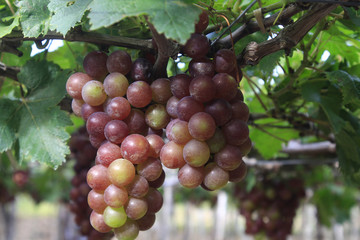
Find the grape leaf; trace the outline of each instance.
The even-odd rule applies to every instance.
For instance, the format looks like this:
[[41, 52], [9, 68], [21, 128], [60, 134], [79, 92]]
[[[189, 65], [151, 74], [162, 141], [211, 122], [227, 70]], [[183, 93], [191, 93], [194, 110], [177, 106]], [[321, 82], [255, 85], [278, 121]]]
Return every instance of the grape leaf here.
[[342, 88], [343, 94], [343, 102], [344, 104], [355, 103], [360, 104], [360, 79], [347, 73], [347, 72], [339, 70], [340, 71], [327, 72], [327, 76], [333, 83], [337, 84]]
[[28, 91], [26, 96], [18, 100], [0, 99], [0, 108], [1, 112], [0, 121], [0, 131], [1, 137], [6, 139], [0, 141], [0, 148], [2, 152], [10, 147], [18, 137], [19, 143], [20, 161], [37, 161], [49, 165], [55, 169], [65, 161], [65, 155], [69, 153], [69, 149], [66, 143], [70, 136], [66, 131], [66, 127], [71, 124], [69, 117], [64, 111], [61, 111], [57, 105], [65, 95], [65, 84], [70, 72], [61, 70], [59, 66], [45, 61], [29, 61], [23, 67], [18, 75], [19, 81], [24, 84]]
[[50, 11], [56, 13], [52, 17], [50, 24], [50, 28], [59, 32], [64, 35], [73, 27], [74, 27], [76, 23], [80, 21], [86, 10], [88, 10], [90, 4], [93, 0], [79, 0], [75, 1], [63, 0], [50, 0], [48, 7]]
[[64, 129], [66, 126], [72, 124], [65, 112], [61, 111], [58, 107], [46, 108], [47, 104], [43, 100], [44, 104], [38, 103], [25, 103], [21, 110], [21, 118], [19, 130], [19, 137], [21, 161], [34, 161], [34, 160], [45, 163], [54, 168], [56, 168], [64, 162], [65, 162], [65, 156], [70, 153], [69, 149], [66, 143], [70, 136]]
[[16, 129], [18, 126], [18, 118], [14, 117], [15, 116], [18, 109], [17, 108], [16, 102], [13, 101], [8, 99], [0, 99], [0, 136], [1, 136], [0, 141], [0, 152], [6, 151], [7, 150], [11, 148], [16, 139]]
[[50, 12], [47, 7], [49, 0], [24, 0], [19, 2], [20, 20], [24, 36], [27, 37], [37, 37], [42, 34], [46, 34], [49, 28], [51, 16]]
[[14, 28], [19, 25], [19, 17], [20, 16], [16, 15], [13, 20], [11, 24], [10, 25], [6, 25], [1, 22], [0, 23], [0, 38], [6, 35], [11, 33]]
[[91, 10], [88, 16], [89, 16], [92, 30], [109, 26], [119, 21], [128, 16], [137, 16], [143, 14], [147, 14], [151, 23], [152, 23], [159, 33], [164, 33], [167, 38], [170, 38], [184, 44], [186, 41], [194, 31], [194, 25], [198, 19], [201, 10], [191, 3], [194, 1], [164, 0], [151, 0], [147, 1], [135, 0], [123, 0], [120, 5], [117, 0], [108, 1], [98, 0], [94, 0], [90, 5]]

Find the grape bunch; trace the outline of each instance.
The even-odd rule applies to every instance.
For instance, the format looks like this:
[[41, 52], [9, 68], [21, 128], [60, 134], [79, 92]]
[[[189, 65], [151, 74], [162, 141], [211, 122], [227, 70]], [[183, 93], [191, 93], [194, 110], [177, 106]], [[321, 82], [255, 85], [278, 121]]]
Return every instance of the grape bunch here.
[[72, 156], [76, 161], [73, 168], [74, 168], [75, 174], [71, 181], [73, 187], [70, 192], [70, 198], [71, 200], [69, 205], [70, 209], [75, 215], [75, 222], [79, 227], [79, 232], [90, 240], [105, 239], [110, 239], [112, 235], [100, 233], [93, 228], [90, 223], [89, 219], [91, 210], [87, 202], [87, 197], [90, 189], [86, 181], [87, 172], [94, 164], [96, 153], [96, 149], [90, 144], [88, 135], [84, 127], [78, 130], [77, 132], [73, 133], [69, 144]]
[[287, 236], [291, 234], [294, 216], [295, 217], [297, 208], [299, 207], [301, 199], [305, 198], [305, 189], [303, 180], [295, 177], [286, 179], [282, 178], [271, 178], [267, 177], [261, 182], [257, 182], [253, 189], [249, 192], [247, 192], [245, 187], [239, 185], [235, 186], [235, 194], [239, 202], [240, 213], [246, 218], [246, 234], [255, 235], [261, 233], [265, 234], [270, 240], [286, 240]]
[[200, 33], [208, 26], [208, 15], [202, 12], [194, 33], [183, 48], [184, 54], [192, 58], [189, 67], [189, 74], [179, 74], [169, 78], [154, 78], [153, 73], [153, 64], [145, 58], [138, 58], [134, 62], [126, 51], [118, 50], [108, 55], [100, 51], [94, 51], [87, 54], [83, 62], [85, 73], [77, 72], [70, 76], [66, 85], [67, 92], [73, 98], [72, 105], [73, 112], [84, 119], [91, 144], [97, 149], [96, 164], [87, 172], [87, 182], [91, 189], [88, 196], [88, 203], [93, 210], [90, 216], [91, 225], [100, 232], [108, 232], [113, 229], [117, 239], [135, 239], [139, 231], [149, 229], [155, 221], [155, 214], [162, 206], [162, 196], [157, 189], [163, 184], [165, 177], [163, 166], [173, 169], [179, 169], [178, 176], [180, 184], [188, 188], [194, 188], [201, 185], [205, 190], [215, 190], [224, 186], [228, 181], [237, 182], [244, 178], [247, 167], [241, 158], [251, 150], [251, 142], [249, 138], [249, 130], [246, 123], [249, 117], [249, 109], [243, 101], [243, 96], [236, 80], [241, 74], [237, 67], [235, 55], [230, 49], [219, 50], [212, 59], [205, 57], [210, 48], [208, 39]]

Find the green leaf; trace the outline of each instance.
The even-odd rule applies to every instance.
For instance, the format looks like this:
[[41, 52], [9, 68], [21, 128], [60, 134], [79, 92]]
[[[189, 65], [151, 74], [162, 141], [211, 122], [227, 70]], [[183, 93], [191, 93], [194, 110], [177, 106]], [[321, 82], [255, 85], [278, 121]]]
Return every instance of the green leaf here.
[[19, 25], [19, 17], [17, 14], [14, 18], [14, 19], [10, 25], [4, 25], [4, 24], [0, 22], [0, 38], [5, 36], [6, 35], [11, 33], [13, 29]]
[[59, 103], [66, 93], [65, 85], [69, 75], [69, 71], [62, 71], [57, 65], [43, 61], [29, 61], [21, 70], [18, 76], [20, 82], [24, 84], [28, 89], [29, 93], [27, 97], [27, 101], [34, 102], [39, 102], [47, 106], [54, 106]]
[[360, 12], [358, 9], [356, 12], [354, 8], [346, 7], [344, 7], [349, 16], [351, 20], [355, 25], [360, 27]]
[[89, 5], [93, 0], [79, 0], [75, 1], [63, 0], [50, 0], [48, 7], [51, 12], [54, 12], [50, 24], [50, 28], [59, 32], [64, 35], [81, 20], [85, 12], [89, 9]]
[[23, 33], [25, 37], [37, 37], [40, 35], [45, 35], [49, 28], [51, 17], [50, 11], [49, 11], [47, 6], [50, 0], [24, 0], [19, 2], [20, 19]]
[[91, 10], [89, 14], [90, 22], [92, 25], [91, 30], [109, 26], [129, 16], [137, 16], [143, 14], [149, 15], [149, 21], [152, 23], [159, 33], [164, 33], [167, 38], [170, 38], [184, 44], [186, 41], [194, 31], [194, 26], [198, 18], [201, 11], [199, 8], [192, 4], [193, 1], [175, 0], [150, 0], [146, 1], [138, 0], [123, 0], [120, 5], [119, 2], [115, 0], [106, 1], [100, 0], [94, 0], [90, 5]]
[[[264, 124], [270, 124], [277, 120], [271, 119], [264, 119], [256, 122], [261, 128], [250, 127], [250, 137], [255, 147], [265, 159], [269, 159], [277, 156], [282, 147], [283, 144], [290, 140], [298, 137], [298, 132], [293, 129], [270, 127], [266, 127], [266, 125], [261, 126]], [[281, 126], [285, 126], [283, 123]], [[284, 141], [280, 140], [283, 139]]]
[[18, 126], [18, 119], [16, 116], [18, 108], [17, 104], [13, 101], [8, 99], [0, 99], [0, 136], [1, 136], [0, 141], [0, 153], [5, 151], [11, 148], [16, 139], [16, 130]]
[[56, 168], [64, 162], [66, 154], [69, 154], [69, 149], [66, 143], [70, 136], [65, 129], [71, 122], [68, 115], [63, 111], [61, 111], [57, 105], [65, 95], [65, 84], [69, 75], [69, 71], [62, 71], [57, 65], [43, 61], [29, 61], [21, 70], [18, 76], [20, 82], [24, 84], [28, 90], [28, 95], [19, 102], [18, 107], [20, 108], [18, 116], [20, 122], [17, 130], [20, 148], [20, 161], [37, 161], [48, 165], [54, 168]]
[[360, 104], [360, 79], [354, 76], [349, 75], [347, 72], [339, 70], [340, 71], [336, 71], [327, 73], [328, 78], [333, 82], [341, 86], [343, 94], [343, 103], [346, 104], [352, 103], [356, 103]]
[[69, 149], [66, 143], [70, 136], [64, 129], [66, 126], [71, 124], [68, 115], [57, 107], [46, 109], [47, 104], [29, 103], [24, 103], [21, 113], [21, 118], [19, 132], [20, 151], [21, 161], [33, 161], [35, 160], [46, 164], [54, 168], [56, 168], [64, 162], [65, 162], [65, 156], [70, 153]]

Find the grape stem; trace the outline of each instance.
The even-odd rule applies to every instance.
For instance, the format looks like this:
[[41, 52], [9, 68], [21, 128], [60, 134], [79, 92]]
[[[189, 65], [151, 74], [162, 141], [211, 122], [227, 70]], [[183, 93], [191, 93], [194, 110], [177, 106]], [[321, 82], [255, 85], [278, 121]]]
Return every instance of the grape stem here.
[[0, 62], [0, 76], [7, 77], [12, 79], [18, 81], [17, 74], [19, 73], [20, 69], [16, 67], [10, 67], [5, 65], [4, 63]]

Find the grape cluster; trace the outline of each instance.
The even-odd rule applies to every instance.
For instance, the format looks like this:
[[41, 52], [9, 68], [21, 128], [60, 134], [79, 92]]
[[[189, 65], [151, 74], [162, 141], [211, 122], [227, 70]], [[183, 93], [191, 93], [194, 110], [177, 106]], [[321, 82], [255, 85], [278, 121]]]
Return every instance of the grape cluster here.
[[297, 208], [299, 207], [301, 199], [305, 197], [305, 193], [304, 182], [299, 178], [292, 178], [286, 179], [280, 178], [265, 178], [262, 182], [258, 182], [250, 192], [247, 192], [245, 187], [237, 185], [235, 189], [236, 196], [239, 201], [240, 212], [246, 219], [246, 233], [248, 234], [255, 235], [261, 233], [265, 234], [270, 240], [286, 240], [287, 236], [291, 234], [294, 216], [295, 217]]
[[[135, 239], [139, 231], [149, 229], [155, 221], [155, 213], [161, 209], [163, 199], [157, 188], [161, 186], [165, 177], [162, 166], [173, 169], [179, 169], [178, 175], [179, 181], [185, 187], [194, 188], [200, 185], [207, 190], [214, 190], [222, 187], [229, 181], [238, 182], [246, 175], [246, 165], [241, 158], [251, 150], [251, 142], [249, 138], [249, 130], [246, 123], [249, 117], [249, 110], [244, 102], [236, 80], [241, 73], [237, 68], [235, 54], [229, 50], [219, 50], [212, 60], [205, 57], [210, 48], [208, 40], [201, 32], [208, 26], [208, 15], [202, 12], [199, 23], [195, 27], [196, 31], [184, 46], [183, 53], [193, 59], [189, 66], [189, 74], [179, 74], [170, 78], [153, 78], [153, 64], [145, 58], [139, 58], [133, 61], [128, 53], [122, 50], [117, 50], [108, 55], [104, 52], [96, 51], [88, 53], [83, 62], [85, 73], [78, 72], [70, 76], [66, 85], [67, 92], [73, 98], [72, 105], [73, 112], [84, 119], [91, 144], [97, 149], [96, 164], [87, 172], [87, 182], [91, 189], [88, 196], [88, 203], [93, 210], [90, 216], [91, 225], [100, 232], [108, 232], [113, 229], [118, 239]], [[166, 129], [166, 142], [163, 138], [163, 129]]]
[[72, 156], [76, 161], [74, 167], [75, 174], [71, 181], [73, 187], [70, 192], [70, 197], [71, 201], [69, 205], [70, 209], [75, 215], [75, 223], [79, 226], [79, 230], [82, 235], [87, 236], [89, 240], [105, 239], [109, 239], [112, 237], [108, 234], [100, 233], [93, 228], [92, 227], [89, 220], [91, 210], [87, 202], [87, 197], [90, 190], [89, 186], [86, 182], [86, 178], [87, 172], [91, 167], [94, 163], [95, 158], [96, 154], [96, 149], [90, 144], [88, 135], [84, 127], [78, 130], [77, 132], [73, 133], [69, 144]]

